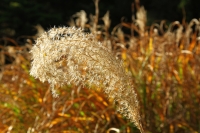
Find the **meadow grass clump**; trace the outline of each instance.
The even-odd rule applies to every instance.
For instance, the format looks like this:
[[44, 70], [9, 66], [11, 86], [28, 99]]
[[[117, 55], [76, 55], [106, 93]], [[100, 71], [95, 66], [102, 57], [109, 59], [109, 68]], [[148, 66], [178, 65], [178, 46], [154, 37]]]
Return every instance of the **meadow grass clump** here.
[[51, 84], [52, 88], [53, 95], [57, 96], [57, 95], [53, 87], [56, 86], [62, 86], [68, 84], [84, 87], [85, 86], [89, 87], [95, 85], [95, 86], [103, 88], [103, 90], [108, 96], [114, 100], [114, 102], [117, 106], [117, 110], [121, 113], [128, 119], [130, 119], [142, 132], [142, 127], [140, 122], [139, 105], [137, 98], [137, 95], [132, 84], [130, 76], [126, 73], [122, 63], [109, 49], [96, 40], [93, 34], [86, 34], [80, 29], [72, 27], [61, 27], [57, 28], [53, 28], [48, 31], [43, 33], [36, 41], [36, 43], [30, 51], [32, 55], [32, 60], [30, 74], [36, 78], [38, 78], [43, 82], [47, 81]]
[[[10, 38], [1, 38], [0, 47], [0, 131], [17, 133], [22, 132], [30, 133], [35, 132], [41, 133], [54, 132], [87, 132], [102, 133], [115, 131], [125, 133], [139, 132], [133, 124], [117, 113], [115, 107], [125, 116], [130, 117], [128, 108], [136, 107], [131, 111], [137, 111], [138, 107], [135, 93], [137, 92], [137, 98], [140, 103], [141, 117], [133, 116], [141, 120], [145, 132], [152, 133], [196, 133], [200, 132], [200, 110], [199, 106], [200, 100], [200, 43], [199, 39], [200, 27], [200, 22], [196, 19], [191, 20], [189, 23], [185, 22], [181, 23], [177, 21], [173, 22], [169, 25], [163, 21], [155, 23], [150, 26], [146, 26], [146, 11], [138, 5], [138, 1], [134, 4], [138, 13], [132, 15], [132, 22], [122, 22], [110, 31], [110, 20], [108, 11], [102, 18], [104, 24], [97, 22], [100, 21], [98, 7], [98, 0], [95, 1], [96, 12], [89, 19], [84, 11], [75, 14], [69, 23], [71, 27], [82, 27], [85, 31], [89, 31], [92, 34], [86, 34], [80, 29], [67, 27], [53, 28], [46, 32], [41, 34], [33, 47], [31, 42], [27, 45], [23, 47], [18, 47], [17, 41]], [[30, 49], [36, 60], [32, 59], [32, 66], [30, 66]], [[46, 83], [42, 83], [29, 74], [31, 68], [31, 74]], [[59, 98], [52, 97], [52, 93], [49, 88], [50, 85], [55, 97], [59, 93]], [[116, 106], [113, 106], [111, 99], [115, 102]], [[11, 46], [6, 46], [10, 43], [15, 43]], [[105, 93], [110, 96], [109, 100], [106, 96]], [[120, 60], [124, 60], [122, 65]], [[128, 96], [126, 92], [131, 92]], [[60, 76], [55, 75], [63, 75], [66, 77]], [[99, 91], [102, 87], [103, 91]]]

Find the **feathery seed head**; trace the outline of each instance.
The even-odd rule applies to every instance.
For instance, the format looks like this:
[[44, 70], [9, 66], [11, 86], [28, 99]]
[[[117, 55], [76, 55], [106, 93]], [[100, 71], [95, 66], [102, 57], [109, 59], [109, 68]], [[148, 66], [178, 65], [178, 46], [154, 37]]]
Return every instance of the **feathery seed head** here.
[[61, 27], [57, 28], [53, 28], [46, 32], [41, 35], [37, 40], [31, 51], [33, 61], [32, 62], [32, 66], [30, 72], [31, 75], [37, 78], [43, 82], [45, 81], [49, 82], [52, 86], [56, 85], [71, 84], [78, 85], [76, 86], [93, 85], [101, 86], [104, 88], [104, 92], [110, 97], [113, 98], [119, 112], [135, 123], [138, 128], [141, 128], [140, 123], [139, 105], [135, 91], [131, 82], [131, 78], [127, 75], [124, 69], [121, 61], [115, 57], [113, 53], [99, 42], [95, 38], [92, 34], [87, 34], [82, 31], [82, 29], [77, 29], [73, 27]]

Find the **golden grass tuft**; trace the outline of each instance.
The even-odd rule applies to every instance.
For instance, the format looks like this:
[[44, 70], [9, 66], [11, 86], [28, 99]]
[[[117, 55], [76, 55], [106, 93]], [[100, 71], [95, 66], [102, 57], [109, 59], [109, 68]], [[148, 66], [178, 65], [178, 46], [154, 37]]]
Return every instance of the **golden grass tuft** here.
[[[111, 51], [122, 60], [126, 72], [132, 74], [131, 79], [138, 97], [141, 108], [141, 122], [146, 133], [161, 133], [165, 132], [174, 133], [180, 133], [187, 132], [196, 133], [200, 132], [200, 110], [199, 106], [200, 100], [200, 47], [199, 34], [200, 22], [196, 19], [191, 20], [191, 22], [182, 24], [178, 22], [174, 22], [167, 26], [164, 21], [153, 24], [149, 27], [144, 23], [145, 11], [142, 9], [137, 15], [143, 14], [139, 17], [133, 15], [133, 22], [122, 22], [111, 30], [107, 12], [103, 20], [105, 25], [98, 24], [99, 16], [98, 8], [96, 8], [96, 14], [89, 19], [72, 18], [69, 26], [81, 27], [92, 33], [96, 39], [103, 43], [102, 45]], [[27, 133], [36, 132], [64, 132], [93, 132], [100, 133], [116, 131], [127, 133], [140, 132], [135, 127], [115, 111], [115, 107], [109, 99], [105, 98], [104, 93], [95, 89], [96, 86], [91, 86], [91, 90], [86, 86], [81, 88], [73, 85], [65, 85], [60, 88], [56, 88], [60, 98], [53, 98], [50, 91], [47, 83], [41, 83], [29, 75], [30, 65], [30, 56], [29, 51], [32, 47], [30, 39], [28, 44], [22, 47], [18, 47], [16, 41], [9, 38], [1, 38], [1, 44], [11, 43], [15, 46], [0, 46], [0, 89], [0, 128], [1, 132], [29, 132]], [[98, 7], [98, 1], [94, 4]], [[11, 63], [6, 65], [5, 61]]]

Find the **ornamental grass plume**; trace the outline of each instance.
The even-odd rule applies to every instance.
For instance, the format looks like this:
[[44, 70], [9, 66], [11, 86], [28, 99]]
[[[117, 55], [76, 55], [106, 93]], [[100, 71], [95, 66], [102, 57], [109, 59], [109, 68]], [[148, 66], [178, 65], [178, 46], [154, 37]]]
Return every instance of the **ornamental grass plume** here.
[[78, 86], [87, 86], [89, 87], [94, 85], [103, 88], [103, 90], [109, 97], [113, 99], [118, 111], [122, 114], [139, 128], [142, 133], [143, 131], [140, 121], [139, 106], [136, 93], [133, 87], [132, 82], [130, 76], [126, 73], [122, 63], [119, 59], [117, 59], [111, 51], [96, 40], [93, 34], [88, 34], [84, 33], [82, 29], [78, 29], [73, 27], [60, 27], [58, 28], [53, 28], [48, 31], [43, 33], [36, 41], [36, 44], [32, 48], [31, 52], [32, 56], [32, 66], [30, 72], [31, 75], [43, 82], [47, 81], [51, 84], [53, 92], [54, 93], [53, 86], [57, 85], [61, 86], [65, 84], [72, 84]]

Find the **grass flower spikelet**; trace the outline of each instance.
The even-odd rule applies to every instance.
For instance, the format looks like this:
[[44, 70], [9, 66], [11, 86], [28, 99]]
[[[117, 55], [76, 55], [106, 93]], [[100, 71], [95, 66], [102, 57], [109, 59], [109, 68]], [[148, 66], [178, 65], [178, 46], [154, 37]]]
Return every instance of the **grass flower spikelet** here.
[[115, 57], [113, 53], [99, 42], [98, 42], [92, 34], [87, 34], [82, 31], [82, 29], [78, 29], [73, 27], [61, 27], [57, 28], [53, 28], [48, 31], [43, 33], [37, 40], [31, 51], [32, 57], [32, 66], [30, 72], [31, 75], [37, 78], [43, 82], [48, 81], [52, 86], [56, 85], [73, 84], [79, 86], [83, 86], [87, 85], [89, 86], [94, 85], [102, 87], [104, 91], [107, 95], [113, 99], [118, 111], [129, 119], [141, 130], [142, 128], [140, 124], [139, 106], [136, 93], [131, 82], [131, 78], [126, 73], [124, 69], [121, 61]]

